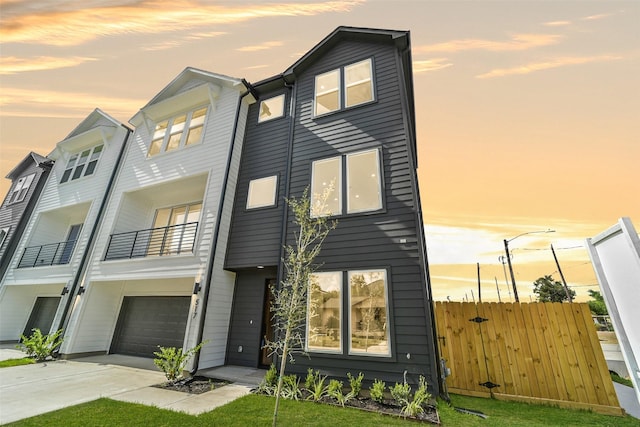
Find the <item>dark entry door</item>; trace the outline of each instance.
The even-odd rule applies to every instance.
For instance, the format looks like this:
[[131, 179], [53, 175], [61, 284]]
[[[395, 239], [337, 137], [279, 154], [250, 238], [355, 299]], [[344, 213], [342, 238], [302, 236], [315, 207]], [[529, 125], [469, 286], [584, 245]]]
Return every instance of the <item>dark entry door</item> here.
[[124, 297], [123, 302], [111, 347], [111, 353], [123, 354], [143, 357], [154, 358], [153, 352], [158, 350], [158, 346], [182, 348], [190, 305], [190, 297], [165, 297], [155, 296], [139, 297]]
[[35, 303], [32, 311], [23, 333], [26, 337], [32, 335], [32, 330], [36, 328], [40, 330], [45, 335], [49, 333], [60, 301], [60, 297], [38, 297]]
[[265, 290], [263, 316], [262, 322], [261, 343], [261, 349], [260, 364], [263, 366], [269, 366], [273, 361], [273, 357], [269, 355], [269, 351], [263, 347], [267, 340], [273, 340], [274, 333], [273, 332], [272, 318], [271, 307], [273, 298], [271, 290], [271, 286], [277, 281], [274, 278], [267, 281]]

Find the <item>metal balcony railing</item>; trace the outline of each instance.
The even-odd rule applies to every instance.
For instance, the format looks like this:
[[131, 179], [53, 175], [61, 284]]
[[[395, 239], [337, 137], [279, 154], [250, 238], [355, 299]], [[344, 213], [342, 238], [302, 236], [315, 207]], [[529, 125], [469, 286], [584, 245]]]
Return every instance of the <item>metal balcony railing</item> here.
[[26, 247], [18, 264], [18, 268], [27, 268], [43, 266], [60, 265], [68, 264], [76, 244], [77, 240], [66, 241], [37, 246]]
[[131, 258], [138, 258], [150, 256], [162, 256], [178, 254], [188, 252], [193, 252], [198, 225], [198, 221], [185, 224], [113, 234], [110, 237], [104, 260], [126, 259]]

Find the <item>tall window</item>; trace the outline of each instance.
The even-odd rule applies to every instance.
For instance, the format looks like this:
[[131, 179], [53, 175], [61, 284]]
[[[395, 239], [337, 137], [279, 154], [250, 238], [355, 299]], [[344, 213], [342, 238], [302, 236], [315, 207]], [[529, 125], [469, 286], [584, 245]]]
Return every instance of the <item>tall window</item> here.
[[70, 180], [75, 180], [83, 176], [88, 176], [93, 174], [96, 168], [98, 161], [103, 150], [103, 144], [89, 149], [85, 150], [80, 153], [73, 154], [67, 164], [60, 183], [64, 183]]
[[[343, 199], [346, 199], [346, 214], [353, 214], [378, 210], [382, 209], [382, 183], [380, 170], [380, 150], [374, 149], [316, 161], [312, 165], [311, 194], [311, 212], [312, 216], [338, 215], [343, 214]], [[343, 162], [346, 166], [346, 180], [343, 177]], [[342, 185], [346, 181], [346, 186]]]
[[246, 209], [253, 209], [263, 207], [276, 206], [277, 180], [277, 175], [253, 180], [250, 181], [249, 186]]
[[332, 112], [341, 109], [343, 105], [347, 108], [362, 104], [374, 100], [372, 60], [370, 58], [323, 74], [316, 75], [315, 82], [314, 105], [314, 115], [318, 116]]
[[350, 354], [390, 355], [386, 274], [386, 270], [368, 270], [366, 271], [348, 271], [349, 289], [350, 330], [349, 343]]
[[261, 101], [260, 103], [258, 123], [284, 116], [285, 94], [277, 96]]
[[175, 206], [166, 208], [158, 209], [155, 216], [153, 227], [149, 252], [153, 253], [156, 252], [162, 255], [185, 252], [191, 252], [195, 241], [195, 237], [197, 229], [197, 223], [200, 217], [202, 206], [202, 202], [192, 204]]
[[19, 178], [13, 188], [12, 188], [8, 198], [7, 204], [15, 203], [20, 202], [24, 200], [33, 181], [35, 177], [35, 173]]
[[307, 322], [307, 349], [315, 351], [342, 352], [341, 332], [342, 326], [342, 272], [319, 272], [313, 274], [310, 279], [310, 285], [308, 299]]
[[149, 157], [165, 152], [169, 152], [187, 146], [199, 143], [202, 137], [203, 129], [207, 111], [207, 106], [199, 109], [176, 116], [158, 123], [157, 122], [148, 153]]

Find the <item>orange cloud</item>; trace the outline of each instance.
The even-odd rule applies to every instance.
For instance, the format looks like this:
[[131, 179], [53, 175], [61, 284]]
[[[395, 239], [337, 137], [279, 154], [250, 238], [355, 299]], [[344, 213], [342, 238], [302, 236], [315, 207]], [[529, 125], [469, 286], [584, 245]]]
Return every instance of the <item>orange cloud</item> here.
[[413, 61], [413, 70], [414, 74], [417, 74], [430, 71], [434, 71], [449, 67], [453, 65], [453, 63], [447, 62], [449, 60], [446, 58], [436, 58], [428, 60], [419, 60]]
[[4, 57], [0, 63], [0, 75], [7, 75], [31, 71], [37, 71], [71, 67], [90, 61], [94, 61], [98, 58], [84, 57], [71, 57], [63, 58], [59, 57], [43, 56], [31, 58], [19, 58], [11, 56], [9, 57]]
[[517, 34], [512, 36], [510, 40], [504, 41], [498, 41], [479, 39], [469, 39], [455, 40], [431, 45], [419, 46], [413, 49], [415, 53], [438, 52], [454, 52], [470, 50], [503, 51], [520, 51], [533, 48], [557, 44], [562, 37], [561, 35], [543, 34]]
[[283, 42], [279, 41], [267, 41], [269, 42], [264, 42], [260, 44], [256, 45], [247, 46], [238, 48], [237, 50], [243, 52], [252, 52], [270, 49], [274, 47], [278, 47], [283, 45]]
[[62, 46], [80, 45], [102, 36], [119, 35], [133, 33], [157, 34], [221, 24], [237, 23], [259, 18], [281, 16], [308, 16], [332, 12], [347, 12], [363, 2], [362, 0], [317, 2], [318, 3], [267, 3], [245, 4], [235, 7], [216, 4], [206, 4], [197, 0], [178, 0], [171, 2], [165, 2], [158, 0], [149, 0], [104, 8], [101, 2], [93, 8], [84, 4], [78, 9], [50, 9], [43, 11], [28, 9], [22, 14], [6, 13], [0, 31], [0, 38], [5, 43], [33, 43]]
[[603, 56], [581, 57], [565, 57], [537, 63], [533, 63], [521, 66], [510, 68], [494, 69], [487, 73], [476, 76], [476, 77], [481, 79], [507, 76], [512, 75], [520, 75], [529, 74], [534, 72], [572, 65], [576, 65], [597, 62], [602, 62], [622, 59], [618, 56], [614, 56], [604, 55]]
[[551, 22], [547, 22], [543, 23], [544, 26], [557, 27], [562, 26], [566, 26], [571, 25], [571, 21], [549, 21]]

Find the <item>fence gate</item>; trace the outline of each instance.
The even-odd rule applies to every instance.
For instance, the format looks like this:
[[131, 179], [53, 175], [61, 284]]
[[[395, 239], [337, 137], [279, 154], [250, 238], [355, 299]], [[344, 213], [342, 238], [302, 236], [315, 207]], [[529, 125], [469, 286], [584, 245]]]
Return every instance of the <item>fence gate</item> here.
[[478, 303], [436, 302], [435, 307], [440, 356], [445, 358], [452, 372], [446, 381], [450, 392], [466, 395], [532, 402], [546, 402], [563, 407], [592, 410], [601, 413], [618, 415], [622, 413], [598, 339], [588, 305], [581, 303], [566, 304], [556, 303]]

